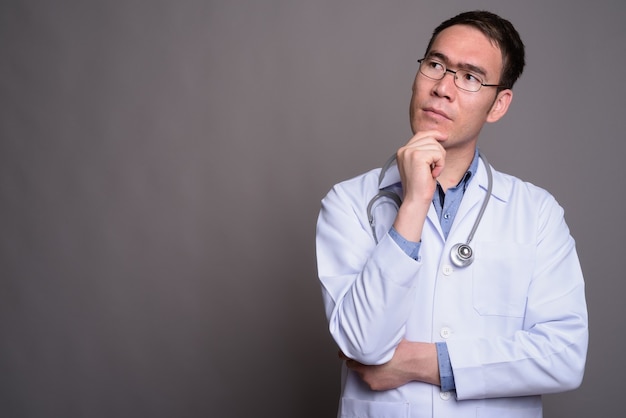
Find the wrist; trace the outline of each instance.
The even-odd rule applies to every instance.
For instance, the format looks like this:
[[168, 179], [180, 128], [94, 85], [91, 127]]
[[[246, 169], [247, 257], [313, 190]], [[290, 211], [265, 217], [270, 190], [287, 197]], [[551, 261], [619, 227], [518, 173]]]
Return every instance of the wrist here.
[[408, 241], [417, 242], [421, 241], [422, 230], [426, 217], [428, 211], [429, 205], [413, 204], [403, 202], [399, 209], [398, 213], [394, 222], [393, 226], [398, 233]]
[[410, 371], [410, 380], [423, 382], [439, 386], [440, 384], [440, 378], [436, 347], [434, 343], [411, 342], [404, 340], [397, 349], [405, 351], [405, 358], [409, 363], [405, 365], [405, 370]]

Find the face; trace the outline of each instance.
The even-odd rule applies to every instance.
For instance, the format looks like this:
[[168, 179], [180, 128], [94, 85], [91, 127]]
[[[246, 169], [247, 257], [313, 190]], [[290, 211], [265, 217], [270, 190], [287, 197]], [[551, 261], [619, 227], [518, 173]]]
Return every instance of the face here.
[[[447, 138], [439, 140], [447, 151], [458, 149], [473, 152], [480, 132], [484, 123], [497, 121], [506, 113], [512, 96], [511, 90], [504, 90], [497, 94], [497, 87], [482, 87], [476, 92], [467, 92], [456, 87], [453, 74], [448, 73], [440, 80], [433, 80], [423, 75], [418, 71], [414, 82], [410, 110], [411, 127], [414, 133], [421, 131], [437, 130]], [[498, 84], [502, 68], [502, 56], [499, 48], [477, 29], [464, 25], [456, 25], [445, 29], [436, 37], [428, 56], [435, 58], [451, 70], [468, 69], [478, 73], [485, 84]]]

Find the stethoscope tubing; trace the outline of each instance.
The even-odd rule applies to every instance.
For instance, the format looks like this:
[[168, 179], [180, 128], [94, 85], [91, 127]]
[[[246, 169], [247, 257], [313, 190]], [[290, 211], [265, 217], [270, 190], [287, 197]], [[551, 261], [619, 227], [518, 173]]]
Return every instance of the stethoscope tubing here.
[[[453, 246], [451, 253], [452, 262], [459, 267], [465, 267], [472, 263], [474, 253], [470, 246], [479, 225], [489, 202], [493, 187], [493, 177], [491, 168], [489, 163], [485, 156], [479, 150], [479, 157], [484, 163], [487, 173], [488, 181], [487, 192], [475, 221], [469, 234], [465, 244], [460, 243]], [[373, 204], [382, 198], [388, 198], [392, 200], [398, 209], [403, 201], [398, 194], [388, 190], [381, 190], [380, 187], [384, 179], [386, 173], [396, 160], [395, 154], [386, 161], [381, 170], [378, 183], [379, 191], [369, 202], [367, 206], [367, 215], [371, 230], [376, 244], [378, 244], [378, 239], [375, 228], [375, 220], [373, 214]]]

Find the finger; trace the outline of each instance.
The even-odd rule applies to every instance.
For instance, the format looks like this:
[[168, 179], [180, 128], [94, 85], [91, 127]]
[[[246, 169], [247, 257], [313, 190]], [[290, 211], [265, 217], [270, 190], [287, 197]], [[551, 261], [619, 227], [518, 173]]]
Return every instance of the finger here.
[[433, 140], [437, 143], [446, 139], [447, 139], [447, 135], [441, 132], [434, 130], [427, 131], [422, 131], [418, 132], [410, 139], [406, 145], [411, 145], [417, 143], [422, 142], [426, 139]]
[[345, 362], [346, 365], [349, 369], [357, 371], [362, 365], [362, 364], [352, 359], [347, 359]]
[[403, 147], [398, 150], [397, 155], [398, 164], [400, 168], [406, 167], [407, 168], [419, 166], [423, 164], [427, 165], [430, 171], [438, 175], [443, 169], [445, 162], [445, 150], [441, 145], [441, 144], [432, 139], [427, 139]]
[[433, 177], [434, 178], [438, 178], [443, 170], [445, 164], [445, 160], [443, 159], [438, 159], [431, 164], [431, 173]]

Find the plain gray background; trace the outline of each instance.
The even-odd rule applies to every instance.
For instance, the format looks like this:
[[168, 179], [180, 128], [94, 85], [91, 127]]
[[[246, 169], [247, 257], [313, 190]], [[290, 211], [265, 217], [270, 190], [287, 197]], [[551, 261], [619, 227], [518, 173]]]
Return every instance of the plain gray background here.
[[546, 397], [546, 417], [603, 417], [620, 415], [625, 368], [624, 305], [624, 175], [626, 94], [625, 7], [621, 0], [581, 1], [369, 1], [347, 0], [12, 1], [0, 2], [0, 417], [334, 417], [339, 387], [339, 361], [327, 331], [315, 269], [314, 230], [320, 200], [334, 183], [378, 166], [411, 136], [407, 116], [412, 79], [433, 27], [464, 9], [488, 8], [515, 23], [527, 47], [527, 65], [506, 118], [485, 130], [479, 145], [495, 167], [549, 189], [564, 207], [586, 275], [591, 337], [585, 382], [578, 391]]

